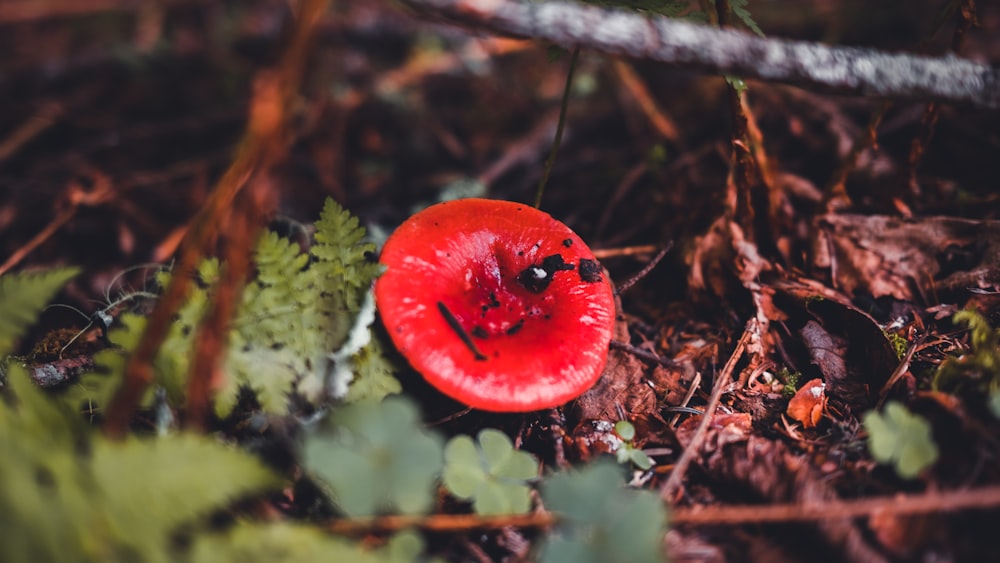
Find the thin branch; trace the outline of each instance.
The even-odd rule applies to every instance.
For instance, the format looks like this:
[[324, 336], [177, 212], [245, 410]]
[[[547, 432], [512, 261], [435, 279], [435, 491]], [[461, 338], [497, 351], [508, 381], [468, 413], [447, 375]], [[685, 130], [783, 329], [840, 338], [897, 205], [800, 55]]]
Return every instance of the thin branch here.
[[[979, 509], [994, 509], [1000, 505], [1000, 485], [986, 487], [908, 495], [882, 496], [846, 500], [762, 505], [722, 505], [673, 508], [670, 517], [671, 525], [734, 525], [825, 520], [863, 517], [878, 514], [890, 514], [897, 515], [943, 513]], [[372, 518], [342, 519], [329, 522], [326, 527], [327, 531], [334, 534], [360, 535], [375, 532], [393, 532], [413, 527], [441, 533], [459, 533], [477, 530], [492, 530], [506, 527], [547, 529], [559, 523], [559, 515], [543, 511], [526, 514], [479, 516], [472, 514], [439, 514], [424, 516], [395, 515]]]
[[542, 177], [537, 188], [534, 208], [540, 208], [544, 190], [553, 167], [561, 144], [564, 131], [569, 98], [576, 66], [579, 55], [579, 48], [574, 48], [571, 56], [560, 107], [559, 117], [555, 137], [552, 144], [549, 155], [545, 163]]
[[705, 408], [705, 413], [694, 434], [681, 456], [676, 463], [669, 477], [663, 484], [660, 491], [660, 495], [666, 502], [670, 502], [675, 492], [680, 488], [688, 467], [697, 455], [701, 448], [716, 409], [719, 404], [723, 391], [732, 383], [732, 375], [735, 370], [737, 363], [742, 356], [756, 328], [753, 319], [747, 323], [746, 328], [722, 371], [717, 375], [709, 401]]
[[432, 16], [442, 16], [455, 22], [503, 34], [547, 40], [567, 48], [585, 47], [612, 54], [647, 59], [745, 77], [819, 88], [840, 93], [869, 95], [897, 99], [950, 101], [988, 108], [1000, 108], [1000, 69], [953, 56], [933, 57], [889, 53], [868, 48], [834, 47], [818, 43], [762, 38], [735, 30], [714, 28], [669, 18], [557, 0], [527, 3], [515, 0], [405, 0], [408, 4]]
[[678, 525], [682, 524], [703, 525], [762, 523], [852, 518], [882, 514], [900, 515], [938, 513], [975, 509], [996, 509], [1000, 504], [1000, 486], [987, 486], [981, 488], [910, 495], [883, 496], [848, 500], [764, 505], [724, 505], [674, 509], [671, 514], [671, 524]]
[[334, 534], [346, 534], [350, 535], [365, 534], [374, 531], [392, 532], [408, 528], [417, 527], [425, 530], [444, 533], [465, 532], [473, 530], [489, 530], [507, 527], [547, 529], [556, 523], [556, 516], [548, 512], [533, 512], [535, 513], [489, 516], [480, 516], [472, 514], [440, 514], [425, 516], [394, 515], [371, 518], [345, 519], [332, 521], [327, 526], [327, 531]]
[[[180, 250], [174, 275], [152, 312], [136, 348], [126, 364], [124, 381], [107, 408], [104, 430], [110, 437], [122, 437], [145, 391], [154, 379], [153, 359], [166, 337], [174, 315], [189, 294], [192, 281], [190, 276], [205, 253], [222, 237], [227, 244], [226, 257], [249, 261], [249, 252], [260, 226], [257, 220], [270, 210], [260, 208], [267, 198], [256, 188], [246, 195], [248, 201], [237, 201], [237, 197], [258, 174], [267, 172], [283, 155], [291, 138], [287, 125], [301, 82], [313, 32], [328, 4], [328, 0], [307, 0], [300, 5], [293, 35], [276, 70], [260, 70], [255, 80], [255, 90], [250, 109], [247, 130], [232, 162], [201, 210], [193, 219]], [[207, 319], [199, 331], [188, 387], [188, 426], [199, 427], [207, 415], [208, 398], [226, 336], [225, 330], [231, 318], [248, 264], [236, 263], [223, 273]], [[221, 232], [223, 223], [233, 227], [233, 232]], [[231, 213], [242, 214], [234, 218]]]

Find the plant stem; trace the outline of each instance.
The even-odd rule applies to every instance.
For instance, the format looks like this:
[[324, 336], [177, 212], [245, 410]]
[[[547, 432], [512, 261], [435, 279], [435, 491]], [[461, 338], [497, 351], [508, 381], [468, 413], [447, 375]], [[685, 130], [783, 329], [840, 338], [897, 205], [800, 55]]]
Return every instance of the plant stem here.
[[569, 96], [573, 77], [580, 49], [577, 46], [572, 53], [569, 67], [562, 97], [559, 116], [556, 133], [550, 153], [546, 161], [542, 177], [537, 190], [534, 205], [535, 208], [540, 208], [541, 202], [545, 187], [554, 164], [563, 135]]

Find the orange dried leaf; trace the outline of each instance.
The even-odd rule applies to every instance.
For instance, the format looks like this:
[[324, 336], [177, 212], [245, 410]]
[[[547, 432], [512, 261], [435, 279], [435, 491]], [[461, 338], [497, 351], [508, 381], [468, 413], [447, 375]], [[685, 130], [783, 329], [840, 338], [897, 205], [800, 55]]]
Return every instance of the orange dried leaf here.
[[815, 427], [821, 419], [825, 410], [827, 399], [825, 392], [825, 383], [819, 379], [812, 379], [800, 388], [789, 402], [786, 412], [792, 418], [802, 423], [805, 428]]

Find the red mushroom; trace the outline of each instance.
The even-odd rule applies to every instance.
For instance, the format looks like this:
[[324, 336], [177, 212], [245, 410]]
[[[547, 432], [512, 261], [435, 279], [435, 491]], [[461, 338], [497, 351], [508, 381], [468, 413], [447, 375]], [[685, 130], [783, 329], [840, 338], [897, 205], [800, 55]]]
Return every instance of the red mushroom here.
[[376, 304], [393, 343], [423, 377], [444, 394], [477, 409], [505, 412], [523, 412], [558, 406], [578, 396], [591, 387], [602, 374], [616, 313], [611, 286], [589, 248], [571, 229], [545, 213], [519, 203], [480, 199], [464, 199], [431, 206], [404, 222], [386, 242], [380, 260], [388, 269], [375, 283]]

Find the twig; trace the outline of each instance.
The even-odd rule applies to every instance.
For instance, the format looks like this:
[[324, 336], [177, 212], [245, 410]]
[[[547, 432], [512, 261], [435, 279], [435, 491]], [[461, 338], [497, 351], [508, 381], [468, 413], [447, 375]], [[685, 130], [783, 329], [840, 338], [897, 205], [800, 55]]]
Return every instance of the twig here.
[[[995, 508], [1000, 506], [1000, 486], [988, 486], [979, 488], [914, 495], [881, 496], [839, 501], [758, 505], [733, 505], [686, 507], [672, 509], [670, 519], [672, 525], [708, 525], [829, 520], [862, 517], [879, 513], [899, 515], [950, 512], [965, 510]], [[414, 527], [429, 531], [449, 533], [496, 529], [507, 527], [547, 529], [558, 523], [558, 515], [547, 512], [536, 512], [528, 514], [493, 516], [479, 516], [472, 514], [439, 514], [427, 516], [411, 515], [397, 515], [372, 518], [346, 519], [331, 521], [326, 528], [328, 532], [341, 535], [355, 535], [373, 532], [392, 532]]]
[[436, 532], [462, 532], [474, 530], [497, 529], [511, 526], [522, 528], [549, 528], [558, 520], [554, 514], [547, 512], [536, 512], [528, 514], [492, 516], [479, 516], [472, 514], [442, 514], [427, 516], [394, 515], [363, 519], [337, 520], [330, 523], [327, 527], [327, 531], [334, 534], [346, 534], [353, 535], [378, 531], [391, 532], [413, 527]]
[[2, 140], [0, 140], [0, 162], [8, 159], [27, 143], [54, 125], [64, 112], [63, 105], [58, 102], [43, 103], [35, 113]]
[[[48, 0], [44, 2], [39, 2], [31, 0], [23, 0], [17, 1], [7, 0], [0, 4], [0, 24], [23, 23], [56, 18], [79, 17], [102, 13], [123, 11], [127, 12], [138, 11], [144, 3], [137, 3], [130, 0], [91, 0], [84, 2], [77, 0]], [[176, 5], [195, 4], [194, 0], [169, 2]]]
[[264, 70], [257, 76], [247, 129], [236, 156], [204, 207], [194, 219], [181, 248], [175, 275], [152, 311], [136, 349], [126, 364], [124, 382], [108, 406], [104, 431], [112, 437], [123, 436], [138, 402], [153, 379], [152, 362], [168, 331], [174, 315], [190, 290], [191, 279], [189, 275], [217, 236], [227, 234], [220, 224], [224, 222], [234, 229], [227, 239], [226, 258], [238, 260], [224, 271], [207, 316], [199, 332], [188, 387], [188, 424], [199, 428], [207, 412], [209, 395], [228, 327], [248, 265], [250, 247], [254, 242], [267, 197], [260, 183], [233, 209], [237, 196], [255, 175], [268, 170], [284, 153], [290, 138], [287, 124], [304, 71], [305, 60], [316, 25], [326, 8], [328, 0], [307, 0], [300, 5], [294, 34], [276, 70]]
[[662, 260], [673, 247], [673, 242], [669, 241], [639, 272], [617, 285], [616, 289], [616, 293], [620, 295], [632, 288], [638, 282], [649, 274]]
[[671, 524], [737, 524], [837, 519], [862, 517], [880, 513], [897, 515], [931, 513], [976, 509], [994, 509], [1000, 506], [1000, 486], [987, 486], [957, 491], [936, 492], [919, 495], [896, 495], [837, 501], [759, 505], [703, 506], [695, 508], [677, 508], [670, 513]]
[[602, 260], [619, 257], [626, 257], [653, 254], [661, 248], [657, 245], [644, 245], [593, 250], [593, 254], [597, 259]]
[[846, 189], [846, 182], [848, 177], [855, 169], [862, 153], [876, 144], [877, 136], [877, 131], [885, 115], [893, 104], [886, 100], [871, 116], [865, 132], [854, 141], [850, 150], [838, 167], [825, 188], [823, 202], [827, 213], [845, 209], [851, 205], [851, 201]]
[[724, 390], [731, 381], [732, 374], [755, 330], [754, 323], [752, 319], [748, 324], [729, 359], [721, 372], [717, 374], [709, 401], [705, 408], [705, 413], [694, 435], [675, 465], [670, 475], [661, 488], [660, 493], [665, 502], [670, 502], [675, 492], [680, 486], [686, 472], [687, 468], [697, 455], [705, 438], [709, 426]]
[[895, 385], [908, 371], [913, 357], [915, 353], [931, 346], [944, 342], [944, 340], [936, 340], [932, 342], [928, 342], [928, 335], [924, 335], [907, 350], [904, 356], [882, 387], [879, 392], [879, 398], [876, 407], [880, 408], [887, 398], [888, 394]]
[[461, 23], [505, 34], [547, 40], [567, 48], [586, 47], [607, 53], [657, 61], [746, 77], [820, 88], [837, 92], [901, 99], [951, 101], [989, 108], [1000, 108], [1000, 69], [953, 56], [933, 57], [889, 53], [868, 48], [833, 47], [817, 43], [758, 37], [735, 30], [714, 28], [675, 19], [564, 1], [522, 2], [515, 0], [404, 0], [417, 9]]
[[575, 48], [572, 52], [561, 102], [558, 122], [555, 135], [549, 155], [544, 165], [543, 174], [536, 191], [536, 196], [534, 204], [534, 208], [540, 208], [544, 190], [552, 169], [554, 166], [558, 150], [561, 144], [565, 125], [569, 97], [576, 66], [579, 56], [579, 48]]
[[609, 341], [609, 348], [621, 350], [649, 363], [659, 365], [670, 368], [677, 367], [678, 363], [670, 359], [661, 357], [651, 352], [642, 349], [625, 342], [614, 340]]
[[[915, 195], [921, 193], [917, 177], [917, 172], [925, 151], [933, 137], [940, 112], [939, 104], [932, 102], [926, 106], [921, 120], [919, 133], [913, 138], [908, 159], [910, 191]], [[978, 24], [976, 11], [975, 0], [962, 0], [958, 7], [959, 21], [953, 32], [951, 46], [952, 53], [959, 53], [967, 33], [971, 27]]]
[[80, 207], [95, 207], [105, 203], [114, 197], [116, 191], [107, 178], [101, 178], [94, 189], [90, 190], [85, 189], [76, 183], [71, 184], [68, 192], [67, 205], [61, 209], [51, 221], [29, 241], [12, 253], [4, 263], [0, 265], [0, 275], [5, 274], [16, 266], [28, 255], [54, 235], [59, 229], [73, 219]]
[[660, 107], [654, 95], [649, 89], [631, 64], [621, 60], [616, 60], [613, 64], [614, 71], [618, 79], [638, 104], [640, 109], [660, 136], [675, 145], [679, 146], [683, 143], [681, 134], [678, 127], [672, 118]]

